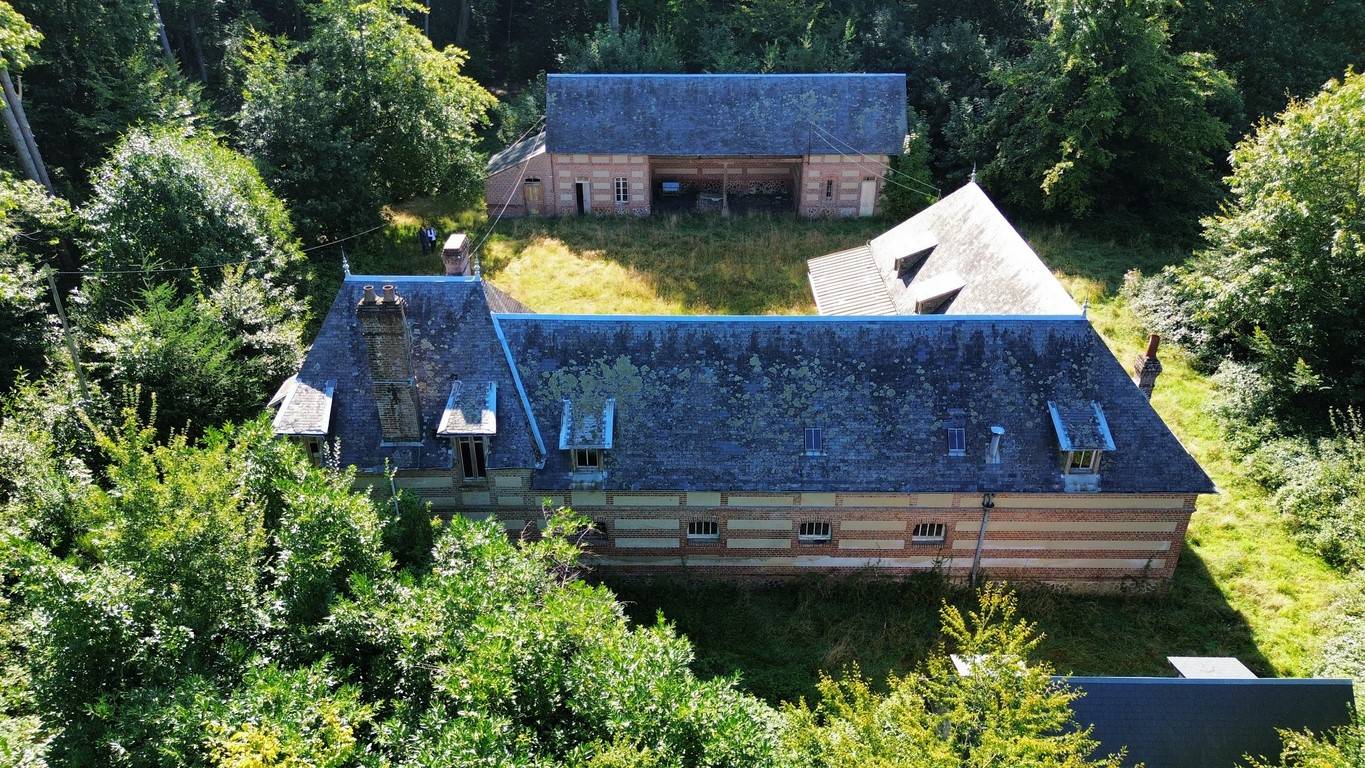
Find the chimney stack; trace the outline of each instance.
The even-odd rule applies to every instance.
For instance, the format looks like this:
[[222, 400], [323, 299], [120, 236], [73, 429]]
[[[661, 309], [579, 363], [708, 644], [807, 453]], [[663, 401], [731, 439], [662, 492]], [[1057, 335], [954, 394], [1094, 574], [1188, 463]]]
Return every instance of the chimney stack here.
[[1149, 340], [1145, 353], [1138, 355], [1134, 363], [1134, 382], [1147, 398], [1151, 397], [1157, 377], [1162, 372], [1162, 365], [1157, 356], [1160, 339], [1158, 334], [1153, 333], [1149, 336]]
[[366, 347], [375, 403], [378, 411], [383, 443], [403, 443], [420, 442], [422, 436], [418, 394], [411, 359], [411, 338], [405, 315], [405, 301], [392, 284], [382, 286], [382, 296], [377, 296], [372, 285], [364, 285], [362, 297], [355, 312]]
[[1004, 427], [996, 425], [990, 427], [991, 439], [990, 439], [987, 462], [991, 464], [997, 464], [1001, 463], [1001, 456], [1000, 452], [1001, 442], [1005, 432]]
[[468, 239], [464, 233], [452, 233], [445, 242], [442, 253], [445, 275], [450, 276], [470, 276], [469, 250]]

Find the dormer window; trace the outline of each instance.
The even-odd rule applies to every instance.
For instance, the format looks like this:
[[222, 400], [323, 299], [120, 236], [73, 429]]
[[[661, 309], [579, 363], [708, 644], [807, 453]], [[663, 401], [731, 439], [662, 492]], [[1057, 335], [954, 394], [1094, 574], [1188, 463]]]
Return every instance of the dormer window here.
[[278, 409], [272, 423], [274, 434], [291, 438], [303, 445], [312, 464], [320, 467], [325, 457], [324, 443], [328, 439], [336, 380], [314, 383], [295, 376], [287, 380], [271, 399], [270, 406]]
[[614, 440], [615, 402], [614, 397], [595, 401], [587, 399], [578, 400], [564, 399], [559, 442], [559, 449], [567, 452], [571, 471], [571, 482], [576, 487], [600, 487], [606, 476], [605, 465], [606, 452], [612, 449]]
[[437, 435], [451, 439], [454, 456], [451, 469], [457, 474], [458, 483], [479, 484], [487, 482], [487, 466], [491, 439], [497, 432], [497, 388], [495, 382], [454, 380], [437, 429]]
[[943, 314], [965, 286], [965, 281], [958, 273], [950, 271], [916, 282], [910, 286], [908, 297], [914, 309], [915, 314]]
[[1063, 486], [1066, 491], [1098, 491], [1100, 487], [1100, 470], [1102, 453], [1115, 450], [1115, 445], [1102, 409], [1097, 402], [1071, 403], [1048, 401], [1047, 406], [1057, 436]]

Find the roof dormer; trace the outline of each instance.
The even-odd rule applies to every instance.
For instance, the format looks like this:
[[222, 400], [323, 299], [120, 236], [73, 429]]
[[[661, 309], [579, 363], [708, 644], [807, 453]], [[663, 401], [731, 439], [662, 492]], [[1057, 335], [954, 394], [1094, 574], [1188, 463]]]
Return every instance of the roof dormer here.
[[487, 477], [487, 460], [490, 450], [489, 440], [497, 433], [497, 382], [487, 381], [462, 381], [457, 379], [453, 383], [436, 432], [438, 436], [450, 438], [454, 454], [451, 468], [457, 471], [460, 482], [468, 484], [485, 482]]
[[608, 398], [599, 403], [578, 402], [565, 398], [563, 402], [559, 442], [560, 450], [568, 452], [571, 471], [571, 481], [575, 487], [599, 487], [606, 476], [604, 460], [606, 451], [612, 449], [615, 413], [615, 398]]
[[1116, 450], [1102, 407], [1093, 400], [1086, 404], [1047, 402], [1049, 412], [1057, 436], [1061, 471], [1064, 489], [1069, 492], [1094, 492], [1100, 489], [1100, 462], [1103, 452]]

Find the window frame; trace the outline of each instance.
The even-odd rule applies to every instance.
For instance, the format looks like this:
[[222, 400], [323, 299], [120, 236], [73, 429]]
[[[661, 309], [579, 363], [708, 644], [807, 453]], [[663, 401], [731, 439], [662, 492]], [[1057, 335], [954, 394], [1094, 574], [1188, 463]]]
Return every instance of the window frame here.
[[618, 204], [628, 204], [630, 201], [629, 177], [615, 177], [614, 182], [614, 201]]
[[[797, 528], [797, 541], [802, 544], [827, 544], [832, 542], [832, 525], [831, 521], [815, 520], [799, 521]], [[807, 532], [807, 527], [811, 527], [811, 532]]]
[[911, 529], [911, 543], [916, 545], [927, 544], [945, 544], [947, 540], [947, 532], [946, 523], [934, 521], [922, 521], [913, 525]]
[[827, 455], [822, 427], [805, 427], [803, 434], [803, 455], [811, 457], [823, 456]]
[[[485, 484], [488, 478], [487, 467], [488, 444], [485, 436], [460, 435], [455, 438], [455, 459], [459, 472], [461, 484]], [[465, 446], [470, 446], [470, 459], [474, 461], [475, 472], [469, 472], [466, 462]]]
[[[947, 450], [947, 455], [951, 457], [960, 457], [966, 455], [966, 439], [965, 435], [966, 431], [964, 427], [956, 426], [947, 426], [945, 430]], [[954, 437], [958, 438], [957, 443], [957, 447], [954, 446]]]
[[[1087, 475], [1097, 473], [1100, 455], [1102, 451], [1098, 449], [1080, 449], [1069, 451], [1066, 460], [1066, 474]], [[1078, 457], [1082, 459], [1088, 458], [1088, 461], [1077, 462]]]
[[[603, 454], [601, 448], [572, 448], [571, 453], [571, 462], [573, 471], [577, 473], [602, 471]], [[591, 462], [581, 461], [581, 459], [586, 459], [592, 457]]]
[[[690, 544], [717, 544], [720, 540], [720, 529], [719, 520], [713, 519], [688, 520], [685, 532], [685, 539]], [[703, 527], [708, 530], [704, 532], [694, 532], [694, 527]]]
[[833, 180], [825, 180], [824, 199], [828, 200], [832, 200], [834, 196], [834, 184]]

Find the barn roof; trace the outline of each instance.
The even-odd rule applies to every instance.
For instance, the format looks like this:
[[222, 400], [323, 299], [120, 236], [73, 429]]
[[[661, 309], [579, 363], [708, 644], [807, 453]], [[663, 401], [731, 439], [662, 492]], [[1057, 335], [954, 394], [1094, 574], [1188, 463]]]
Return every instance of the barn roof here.
[[492, 175], [516, 166], [539, 155], [544, 154], [546, 150], [546, 133], [542, 131], [535, 135], [525, 138], [495, 154], [489, 160], [486, 167], [486, 175]]
[[930, 310], [948, 314], [1077, 314], [1081, 311], [1053, 275], [977, 184], [970, 183], [866, 244], [808, 260], [808, 276], [819, 313], [826, 315], [863, 314], [914, 314], [925, 294], [938, 294], [946, 283], [959, 288], [947, 303]]
[[549, 152], [706, 156], [835, 154], [900, 154], [907, 129], [905, 74], [729, 74], [707, 75], [607, 74], [579, 75], [551, 74], [547, 83], [546, 142]]

